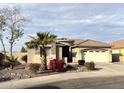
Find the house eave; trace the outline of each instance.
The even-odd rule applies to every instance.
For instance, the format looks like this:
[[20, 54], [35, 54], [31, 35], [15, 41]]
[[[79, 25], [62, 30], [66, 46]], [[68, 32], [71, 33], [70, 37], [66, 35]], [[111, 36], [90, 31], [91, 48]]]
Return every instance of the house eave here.
[[78, 46], [72, 46], [72, 48], [111, 48], [111, 46], [80, 46], [76, 45]]

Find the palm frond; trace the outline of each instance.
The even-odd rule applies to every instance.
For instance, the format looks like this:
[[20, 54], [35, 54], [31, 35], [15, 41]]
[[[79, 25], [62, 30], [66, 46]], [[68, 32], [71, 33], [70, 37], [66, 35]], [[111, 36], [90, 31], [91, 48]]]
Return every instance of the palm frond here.
[[36, 38], [32, 36], [28, 36], [33, 40], [37, 39]]
[[30, 41], [25, 43], [26, 46], [31, 49], [36, 47], [37, 46], [37, 42], [36, 42], [32, 40]]
[[40, 33], [42, 32], [37, 32], [36, 35], [38, 36], [34, 37], [30, 36], [31, 39], [32, 37], [32, 40], [28, 42], [25, 43], [28, 48], [34, 48], [39, 45], [44, 46], [52, 42], [56, 39], [57, 36], [49, 33], [50, 32], [44, 32]]

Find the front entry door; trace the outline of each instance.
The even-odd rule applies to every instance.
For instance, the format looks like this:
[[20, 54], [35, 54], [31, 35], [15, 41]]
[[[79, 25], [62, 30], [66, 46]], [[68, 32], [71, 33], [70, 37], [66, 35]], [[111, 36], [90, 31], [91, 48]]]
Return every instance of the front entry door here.
[[69, 50], [69, 46], [63, 46], [62, 49], [62, 55], [63, 59], [65, 57], [67, 57], [67, 61], [70, 62], [72, 62], [72, 58], [71, 54]]

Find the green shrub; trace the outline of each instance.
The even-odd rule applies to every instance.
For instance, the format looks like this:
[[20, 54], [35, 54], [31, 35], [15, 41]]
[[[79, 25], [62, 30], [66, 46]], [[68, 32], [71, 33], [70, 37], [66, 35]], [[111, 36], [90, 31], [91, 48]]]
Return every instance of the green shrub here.
[[5, 67], [10, 67], [11, 63], [9, 62], [5, 62], [5, 61], [1, 64]]
[[25, 55], [21, 57], [21, 60], [27, 63], [27, 55]]
[[93, 62], [87, 62], [84, 64], [87, 69], [90, 70], [94, 70], [95, 68], [95, 63]]
[[18, 61], [18, 57], [11, 56], [13, 57], [6, 56], [6, 58], [4, 58], [3, 62], [3, 66], [7, 67], [11, 66], [12, 70], [13, 68], [13, 66], [22, 64]]
[[86, 60], [78, 60], [78, 65], [84, 65], [85, 61]]
[[28, 65], [28, 69], [32, 72], [36, 74], [39, 69], [41, 65], [42, 64], [35, 63], [31, 63], [29, 64]]
[[76, 70], [76, 67], [72, 65], [67, 65], [65, 69], [66, 69], [66, 71]]
[[0, 66], [2, 66], [4, 57], [4, 54], [0, 53]]
[[20, 52], [24, 53], [27, 52], [26, 48], [24, 47], [22, 47]]

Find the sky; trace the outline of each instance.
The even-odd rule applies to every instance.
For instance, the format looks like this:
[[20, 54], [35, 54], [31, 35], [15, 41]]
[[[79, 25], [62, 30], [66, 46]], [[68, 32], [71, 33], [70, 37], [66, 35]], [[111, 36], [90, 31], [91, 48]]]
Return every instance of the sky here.
[[[20, 48], [25, 45], [24, 44], [25, 42], [30, 40], [29, 36], [31, 35], [35, 36], [36, 32], [49, 32], [58, 36], [59, 37], [71, 38], [78, 39], [91, 39], [99, 41], [108, 42], [110, 42], [121, 39], [124, 39], [124, 4], [112, 4], [96, 3], [98, 4], [92, 3], [75, 3], [71, 4], [61, 3], [47, 3], [27, 4], [22, 4], [18, 3], [20, 4], [0, 4], [0, 8], [5, 7], [9, 7], [18, 6], [21, 8], [22, 12], [23, 15], [27, 17], [30, 21], [24, 25], [24, 34], [22, 38], [18, 41], [14, 47], [14, 51], [20, 51]], [[6, 40], [6, 47], [9, 51], [9, 45]], [[2, 51], [2, 46], [1, 49]]]

